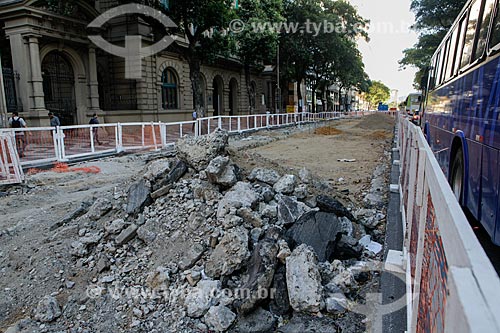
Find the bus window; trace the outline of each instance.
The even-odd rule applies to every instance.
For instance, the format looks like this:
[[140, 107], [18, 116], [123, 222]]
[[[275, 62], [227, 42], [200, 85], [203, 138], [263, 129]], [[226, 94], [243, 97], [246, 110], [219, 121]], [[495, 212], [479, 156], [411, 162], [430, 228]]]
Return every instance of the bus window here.
[[480, 58], [483, 54], [486, 48], [487, 42], [487, 36], [489, 27], [491, 20], [491, 15], [493, 14], [493, 10], [495, 2], [495, 0], [486, 0], [484, 11], [479, 33], [477, 45], [473, 61]]
[[442, 61], [441, 62], [442, 57], [441, 56], [443, 52], [443, 50], [441, 50], [438, 54], [436, 60], [437, 58], [436, 65], [436, 86], [438, 86], [441, 84], [440, 77], [441, 77]]
[[464, 45], [464, 41], [465, 37], [467, 24], [466, 23], [466, 16], [464, 16], [460, 21], [459, 28], [460, 30], [458, 39], [458, 43], [459, 43], [457, 48], [456, 57], [454, 64], [454, 76], [458, 71], [460, 67], [462, 53]]
[[444, 51], [443, 55], [441, 79], [440, 82], [445, 82], [445, 76], [446, 76], [448, 60], [450, 52], [450, 38], [448, 38], [444, 46]]
[[497, 5], [496, 15], [495, 19], [493, 23], [491, 35], [491, 40], [490, 42], [491, 48], [495, 48], [496, 50], [500, 49], [500, 2], [498, 2]]
[[460, 26], [456, 27], [452, 35], [451, 40], [448, 56], [447, 63], [447, 67], [446, 71], [445, 80], [447, 80], [452, 77], [454, 73], [453, 68], [453, 63], [455, 58], [455, 54], [457, 42], [457, 38], [459, 31], [459, 27]]
[[471, 59], [473, 49], [474, 41], [479, 15], [481, 7], [481, 0], [477, 0], [473, 2], [470, 12], [465, 40], [462, 58], [461, 65], [460, 67], [462, 68], [469, 64]]

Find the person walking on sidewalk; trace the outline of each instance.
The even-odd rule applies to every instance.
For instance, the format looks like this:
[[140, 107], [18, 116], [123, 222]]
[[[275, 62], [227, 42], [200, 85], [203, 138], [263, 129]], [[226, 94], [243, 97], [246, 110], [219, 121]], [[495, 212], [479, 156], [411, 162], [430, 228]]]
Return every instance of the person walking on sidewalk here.
[[57, 127], [61, 125], [60, 120], [60, 119], [51, 112], [48, 113], [48, 114], [50, 121], [50, 126], [53, 127]]
[[[15, 131], [15, 136], [16, 146], [19, 156], [20, 157], [24, 157], [25, 154], [24, 154], [26, 146], [25, 134], [24, 131]], [[27, 128], [27, 124], [23, 118], [19, 117], [19, 113], [15, 110], [12, 114], [12, 116], [9, 120], [9, 127], [13, 128], [14, 129], [23, 128]]]
[[[92, 127], [92, 132], [94, 140], [99, 145], [103, 144], [99, 141], [98, 132], [98, 127]], [[99, 123], [98, 116], [95, 112], [89, 122], [89, 124], [94, 125], [98, 125]]]
[[[197, 120], [197, 112], [195, 109], [192, 114], [192, 118], [194, 122], [195, 121]], [[192, 126], [192, 130], [194, 134], [195, 128], [195, 124], [197, 123], [193, 122]]]

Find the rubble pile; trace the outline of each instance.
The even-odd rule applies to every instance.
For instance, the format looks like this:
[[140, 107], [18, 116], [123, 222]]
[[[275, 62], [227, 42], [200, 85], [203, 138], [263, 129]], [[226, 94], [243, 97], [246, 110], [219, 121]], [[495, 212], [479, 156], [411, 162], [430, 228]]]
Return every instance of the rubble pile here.
[[89, 207], [84, 205], [53, 227], [61, 233], [70, 229], [76, 232], [67, 242], [75, 266], [90, 276], [89, 280], [77, 278], [66, 279], [59, 290], [47, 290], [47, 294], [29, 316], [12, 326], [8, 332], [29, 332], [33, 329], [42, 332], [147, 332], [260, 332], [355, 331], [364, 329], [363, 316], [353, 321], [352, 305], [363, 299], [362, 290], [376, 272], [369, 270], [360, 273], [360, 268], [380, 257], [357, 242], [362, 236], [369, 235], [376, 239], [381, 234], [375, 231], [385, 217], [379, 209], [367, 206], [359, 209], [348, 207], [327, 193], [316, 195], [316, 185], [307, 169], [301, 170], [298, 175], [282, 174], [276, 170], [257, 167], [252, 170], [241, 170], [226, 153], [228, 133], [217, 131], [207, 137], [181, 139], [177, 146], [177, 157], [153, 161], [130, 186], [117, 192], [112, 198], [99, 198]]

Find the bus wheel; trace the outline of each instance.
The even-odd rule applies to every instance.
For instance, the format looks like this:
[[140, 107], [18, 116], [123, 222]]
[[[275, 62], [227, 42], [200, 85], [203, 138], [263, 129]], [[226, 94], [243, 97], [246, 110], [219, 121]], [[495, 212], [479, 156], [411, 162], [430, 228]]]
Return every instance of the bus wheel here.
[[452, 164], [450, 181], [451, 187], [454, 193], [456, 198], [461, 205], [463, 196], [463, 191], [464, 181], [463, 183], [464, 175], [464, 169], [463, 154], [460, 148], [456, 153]]

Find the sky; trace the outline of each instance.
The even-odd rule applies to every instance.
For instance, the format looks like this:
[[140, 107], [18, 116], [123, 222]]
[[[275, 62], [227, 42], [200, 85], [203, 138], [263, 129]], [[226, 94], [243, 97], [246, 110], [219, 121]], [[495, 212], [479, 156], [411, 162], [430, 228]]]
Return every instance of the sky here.
[[414, 75], [416, 71], [413, 67], [405, 70], [401, 70], [398, 62], [403, 56], [403, 50], [412, 46], [417, 42], [417, 34], [409, 28], [415, 21], [413, 13], [409, 10], [411, 0], [349, 0], [354, 6], [358, 8], [358, 12], [365, 18], [370, 20], [369, 42], [359, 41], [359, 47], [362, 54], [365, 65], [365, 70], [369, 75], [371, 80], [377, 80], [381, 81], [391, 89], [397, 89], [399, 98], [405, 96], [414, 91], [413, 84]]

